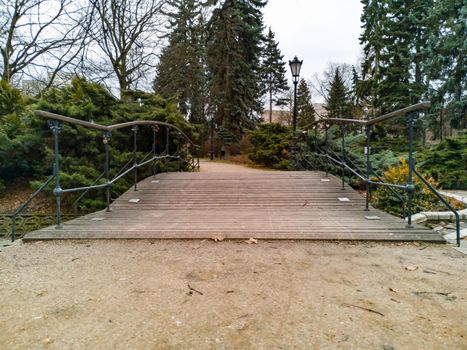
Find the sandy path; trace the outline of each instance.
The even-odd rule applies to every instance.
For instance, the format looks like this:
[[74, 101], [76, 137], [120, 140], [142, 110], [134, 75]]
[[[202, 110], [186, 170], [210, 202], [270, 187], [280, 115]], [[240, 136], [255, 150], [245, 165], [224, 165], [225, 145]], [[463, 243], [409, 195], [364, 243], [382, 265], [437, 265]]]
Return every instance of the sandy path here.
[[[467, 273], [467, 258], [448, 246], [434, 245], [395, 244], [264, 241], [249, 245], [243, 242], [181, 241], [95, 241], [75, 243], [71, 242], [31, 243], [0, 248], [0, 348], [6, 349], [340, 349], [467, 349]], [[416, 271], [406, 270], [406, 266], [416, 266]]]
[[200, 162], [200, 171], [203, 172], [255, 172], [272, 171], [274, 170], [262, 169], [254, 168], [243, 165], [230, 163], [222, 161], [215, 161], [205, 160], [201, 159]]

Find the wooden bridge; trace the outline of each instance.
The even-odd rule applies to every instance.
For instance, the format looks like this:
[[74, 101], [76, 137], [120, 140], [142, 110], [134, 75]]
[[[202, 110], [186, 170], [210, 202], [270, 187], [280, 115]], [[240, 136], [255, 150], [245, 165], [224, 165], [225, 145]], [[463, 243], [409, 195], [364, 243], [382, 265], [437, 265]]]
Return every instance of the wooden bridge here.
[[326, 177], [323, 172], [246, 171], [237, 166], [233, 171], [221, 172], [169, 173], [159, 174], [141, 181], [138, 186], [138, 192], [131, 189], [112, 203], [111, 212], [101, 211], [66, 222], [61, 229], [50, 227], [27, 234], [23, 240], [76, 239], [246, 239], [252, 237], [258, 239], [364, 240], [419, 241], [444, 242], [443, 238], [437, 233], [422, 226], [407, 227], [403, 220], [376, 209], [364, 210], [365, 200], [359, 193], [347, 186], [342, 191], [340, 180], [330, 175]]

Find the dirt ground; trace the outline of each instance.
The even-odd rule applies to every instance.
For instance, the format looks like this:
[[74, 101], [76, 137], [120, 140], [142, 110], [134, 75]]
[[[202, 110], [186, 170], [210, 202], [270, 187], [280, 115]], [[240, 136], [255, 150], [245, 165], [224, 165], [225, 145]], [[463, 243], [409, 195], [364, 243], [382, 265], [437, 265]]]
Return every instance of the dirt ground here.
[[256, 244], [248, 244], [242, 241], [96, 241], [2, 244], [0, 248], [0, 349], [386, 349], [467, 349], [467, 258], [448, 245], [290, 241], [260, 241]]

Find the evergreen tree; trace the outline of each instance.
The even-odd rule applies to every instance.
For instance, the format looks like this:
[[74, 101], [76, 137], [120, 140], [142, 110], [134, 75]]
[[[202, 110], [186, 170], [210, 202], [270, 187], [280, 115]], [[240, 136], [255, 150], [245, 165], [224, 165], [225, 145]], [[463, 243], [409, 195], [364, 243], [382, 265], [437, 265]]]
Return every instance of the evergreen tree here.
[[299, 83], [297, 91], [297, 110], [298, 118], [297, 123], [299, 127], [303, 127], [310, 124], [310, 123], [314, 122], [315, 118], [315, 110], [311, 101], [311, 95], [310, 90], [304, 78], [302, 78]]
[[364, 7], [361, 19], [364, 25], [364, 30], [359, 40], [364, 46], [364, 59], [362, 63], [363, 78], [359, 85], [358, 93], [372, 107], [374, 114], [388, 112], [418, 102], [426, 94], [427, 88], [426, 76], [424, 72], [422, 49], [426, 44], [428, 29], [427, 14], [434, 0], [362, 0]]
[[268, 33], [265, 39], [265, 44], [262, 63], [263, 69], [263, 75], [265, 90], [269, 97], [269, 122], [272, 123], [272, 106], [274, 101], [277, 105], [280, 102], [277, 97], [278, 94], [285, 92], [288, 88], [287, 81], [285, 77], [286, 72], [285, 61], [284, 61], [277, 43], [274, 38], [274, 34], [270, 27]]
[[173, 28], [168, 37], [169, 41], [168, 46], [163, 49], [157, 68], [157, 73], [154, 83], [154, 91], [167, 99], [176, 96], [180, 111], [193, 123], [199, 123], [205, 121], [206, 89], [205, 34], [205, 25], [199, 0], [173, 0], [170, 4], [174, 10], [168, 14], [170, 27]]
[[[246, 127], [250, 127], [255, 121], [255, 117], [262, 109], [261, 97], [262, 93], [260, 81], [261, 71], [260, 60], [263, 28], [261, 8], [265, 6], [266, 1], [254, 0], [225, 0], [219, 7], [214, 10], [208, 25], [208, 57], [210, 105], [217, 124], [229, 133], [228, 140], [238, 140]], [[228, 135], [224, 131], [223, 135]]]
[[349, 93], [346, 87], [338, 68], [336, 68], [333, 79], [330, 83], [330, 85], [327, 91], [328, 93], [326, 100], [325, 108], [328, 112], [328, 118], [351, 118], [350, 108]]
[[465, 59], [467, 55], [467, 46], [465, 40], [467, 33], [466, 25], [467, 21], [467, 7], [464, 0], [443, 0], [435, 2], [428, 21], [434, 25], [431, 31], [425, 51], [425, 64], [428, 76], [432, 83], [430, 94], [434, 110], [438, 111], [441, 122], [444, 114], [451, 127], [461, 128], [467, 128], [467, 117], [466, 113], [467, 107], [467, 71]]

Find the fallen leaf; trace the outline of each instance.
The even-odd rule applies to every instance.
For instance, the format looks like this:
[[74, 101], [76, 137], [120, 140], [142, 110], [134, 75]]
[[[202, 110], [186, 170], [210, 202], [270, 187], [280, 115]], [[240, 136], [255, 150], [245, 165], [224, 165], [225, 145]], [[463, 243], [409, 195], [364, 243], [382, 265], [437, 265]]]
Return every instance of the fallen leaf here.
[[215, 242], [219, 242], [224, 240], [225, 238], [225, 236], [221, 235], [217, 236], [215, 236], [210, 239], [214, 240]]
[[254, 244], [252, 243], [257, 244], [258, 242], [258, 240], [253, 238], [248, 238], [250, 239], [243, 241], [248, 244]]
[[418, 267], [413, 265], [407, 265], [409, 266], [405, 266], [405, 269], [409, 271], [414, 271], [418, 269]]
[[420, 246], [420, 243], [416, 242], [413, 242], [413, 246], [414, 245], [418, 247]]

